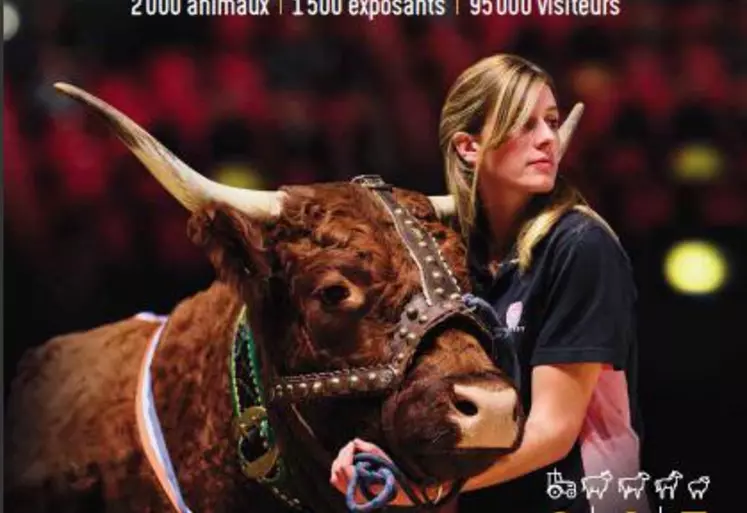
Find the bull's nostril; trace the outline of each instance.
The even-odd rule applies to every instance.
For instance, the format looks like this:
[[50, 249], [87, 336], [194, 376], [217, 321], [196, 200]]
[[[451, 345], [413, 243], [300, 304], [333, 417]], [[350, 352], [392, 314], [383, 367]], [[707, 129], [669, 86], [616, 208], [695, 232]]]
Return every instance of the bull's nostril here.
[[467, 416], [473, 416], [477, 415], [478, 411], [478, 407], [471, 401], [463, 399], [455, 401], [454, 405], [459, 412]]

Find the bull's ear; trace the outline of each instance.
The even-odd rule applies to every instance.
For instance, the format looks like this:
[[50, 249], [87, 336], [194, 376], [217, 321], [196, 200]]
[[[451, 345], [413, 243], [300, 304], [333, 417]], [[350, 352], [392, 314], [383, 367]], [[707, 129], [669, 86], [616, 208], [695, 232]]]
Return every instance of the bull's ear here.
[[194, 243], [205, 250], [220, 279], [239, 286], [247, 277], [267, 277], [270, 273], [268, 251], [265, 245], [265, 221], [250, 216], [226, 205], [210, 205], [195, 212], [188, 222], [188, 235]]

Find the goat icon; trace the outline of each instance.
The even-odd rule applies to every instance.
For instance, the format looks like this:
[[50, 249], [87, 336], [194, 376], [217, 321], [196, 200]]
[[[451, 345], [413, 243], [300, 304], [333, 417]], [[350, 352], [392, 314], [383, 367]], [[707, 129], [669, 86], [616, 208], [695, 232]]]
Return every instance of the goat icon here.
[[635, 477], [618, 478], [618, 492], [623, 494], [623, 498], [627, 499], [631, 493], [634, 495], [636, 499], [640, 499], [647, 482], [652, 478], [646, 471], [639, 471]]
[[608, 488], [611, 481], [614, 478], [609, 470], [605, 470], [599, 476], [588, 476], [581, 479], [582, 488], [586, 493], [587, 499], [590, 499], [592, 495], [596, 494], [601, 499]]
[[687, 487], [692, 499], [702, 499], [709, 486], [710, 482], [710, 476], [702, 476], [698, 478], [693, 480], [688, 483]]
[[577, 493], [576, 484], [572, 481], [564, 480], [562, 474], [554, 468], [552, 472], [547, 472], [547, 488], [546, 490], [549, 497], [555, 500], [564, 495], [568, 498], [571, 499], [575, 498]]
[[673, 470], [667, 477], [658, 479], [654, 481], [655, 489], [661, 499], [665, 498], [668, 490], [670, 499], [674, 499], [675, 492], [678, 485], [678, 481], [684, 477], [680, 472]]

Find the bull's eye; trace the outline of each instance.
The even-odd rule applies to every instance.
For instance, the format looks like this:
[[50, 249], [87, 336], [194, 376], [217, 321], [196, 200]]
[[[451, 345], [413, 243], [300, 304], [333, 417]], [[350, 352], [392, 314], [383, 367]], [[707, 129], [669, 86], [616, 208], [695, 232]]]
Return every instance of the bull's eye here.
[[350, 295], [350, 290], [346, 287], [342, 285], [332, 285], [323, 288], [320, 292], [320, 298], [325, 305], [334, 306], [347, 299]]

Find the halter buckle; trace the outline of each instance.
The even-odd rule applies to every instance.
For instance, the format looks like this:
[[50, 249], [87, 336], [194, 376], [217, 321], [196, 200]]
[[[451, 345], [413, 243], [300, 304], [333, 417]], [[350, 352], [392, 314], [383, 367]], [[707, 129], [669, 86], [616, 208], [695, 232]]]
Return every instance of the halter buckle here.
[[357, 184], [370, 189], [383, 190], [391, 190], [392, 186], [386, 183], [380, 175], [370, 174], [366, 174], [362, 175], [359, 175], [351, 179], [351, 183]]
[[[274, 445], [260, 456], [254, 460], [249, 460], [245, 458], [239, 446], [238, 452], [241, 469], [245, 476], [253, 480], [261, 481], [267, 478], [276, 466], [279, 458], [279, 451], [276, 445]], [[240, 446], [244, 439], [248, 436], [252, 429], [257, 430], [261, 435], [262, 423], [267, 421], [267, 412], [265, 408], [261, 406], [253, 406], [243, 410], [240, 416], [236, 418], [234, 426], [237, 442]]]

